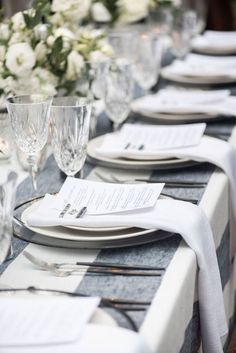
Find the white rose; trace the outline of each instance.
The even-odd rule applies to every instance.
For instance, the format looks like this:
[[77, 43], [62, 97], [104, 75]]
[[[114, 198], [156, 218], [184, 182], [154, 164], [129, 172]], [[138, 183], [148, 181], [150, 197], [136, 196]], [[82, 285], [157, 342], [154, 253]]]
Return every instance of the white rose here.
[[25, 76], [34, 67], [36, 60], [35, 54], [29, 44], [25, 43], [19, 43], [10, 46], [6, 54], [6, 65], [10, 72], [18, 76]]
[[71, 20], [78, 21], [78, 19], [82, 19], [86, 17], [88, 15], [91, 5], [92, 0], [53, 0], [52, 5], [52, 11], [55, 12], [59, 12], [63, 13], [63, 16]]
[[94, 21], [99, 22], [110, 22], [112, 19], [112, 17], [110, 13], [106, 7], [101, 3], [99, 2], [97, 2], [93, 4], [91, 8], [92, 18], [93, 16]]
[[63, 28], [58, 28], [54, 33], [54, 35], [56, 38], [61, 36], [66, 39], [70, 40], [74, 40], [75, 38], [75, 36], [69, 29], [65, 28], [61, 27]]
[[13, 44], [25, 42], [30, 43], [30, 37], [26, 35], [25, 34], [25, 33], [21, 31], [19, 32], [14, 32], [11, 37], [9, 41], [9, 45], [13, 45]]
[[82, 56], [75, 51], [73, 51], [68, 55], [67, 60], [67, 70], [65, 76], [66, 80], [76, 80], [80, 72], [84, 65], [84, 60]]
[[5, 59], [6, 54], [6, 50], [5, 46], [1, 45], [0, 46], [0, 62], [3, 62]]
[[7, 24], [3, 23], [1, 23], [0, 26], [0, 38], [4, 40], [5, 40], [9, 39], [10, 35], [10, 33], [9, 26]]
[[46, 69], [38, 67], [34, 69], [32, 73], [33, 76], [38, 78], [40, 82], [51, 84], [51, 85], [56, 86], [58, 83], [58, 78], [56, 76]]
[[118, 0], [117, 4], [120, 10], [121, 15], [119, 19], [119, 22], [124, 23], [130, 23], [135, 22], [142, 19], [143, 18], [147, 17], [147, 16], [149, 12], [149, 0], [135, 0], [135, 2], [131, 0]]
[[41, 68], [40, 69], [39, 67], [32, 71], [31, 79], [34, 86], [37, 87], [36, 91], [42, 94], [51, 95], [53, 96], [56, 95], [57, 91], [56, 92], [56, 87], [58, 84], [58, 78], [49, 71], [47, 69]]
[[35, 49], [35, 53], [36, 59], [37, 61], [41, 61], [41, 60], [45, 59], [45, 58], [47, 54], [47, 49], [46, 45], [42, 42], [40, 42], [36, 45]]
[[12, 27], [14, 31], [19, 31], [25, 28], [26, 26], [23, 14], [21, 13], [23, 12], [19, 12], [15, 14], [11, 19], [12, 23]]

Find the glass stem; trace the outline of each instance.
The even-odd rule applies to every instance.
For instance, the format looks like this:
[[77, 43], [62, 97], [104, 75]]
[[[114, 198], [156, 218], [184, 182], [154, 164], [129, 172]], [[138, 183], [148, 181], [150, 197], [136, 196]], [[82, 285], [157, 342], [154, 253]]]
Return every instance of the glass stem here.
[[27, 161], [29, 166], [30, 172], [31, 177], [32, 181], [33, 190], [36, 191], [37, 191], [37, 187], [36, 178], [37, 174], [36, 159], [36, 155], [34, 154], [30, 154], [29, 156], [28, 154]]
[[120, 123], [113, 122], [113, 131], [115, 132], [119, 130], [120, 124]]

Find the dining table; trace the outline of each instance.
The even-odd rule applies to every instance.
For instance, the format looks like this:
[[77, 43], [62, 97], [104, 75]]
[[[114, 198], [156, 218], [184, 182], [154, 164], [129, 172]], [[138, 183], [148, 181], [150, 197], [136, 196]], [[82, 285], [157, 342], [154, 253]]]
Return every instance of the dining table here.
[[[198, 297], [197, 291], [198, 285], [198, 268], [195, 253], [184, 241], [180, 235], [166, 232], [160, 238], [160, 232], [156, 230], [156, 238], [144, 244], [110, 248], [86, 249], [77, 246], [65, 247], [60, 243], [51, 244], [34, 238], [26, 240], [18, 236], [13, 236], [13, 256], [0, 266], [0, 290], [6, 288], [25, 288], [32, 287], [79, 293], [83, 295], [127, 299], [132, 304], [119, 306], [126, 312], [136, 325], [138, 332], [144, 339], [152, 351], [158, 353], [197, 353], [201, 348], [201, 342]], [[228, 178], [222, 170], [208, 162], [194, 162], [187, 166], [169, 169], [141, 170], [117, 169], [95, 163], [88, 157], [83, 169], [83, 178], [96, 181], [102, 181], [100, 175], [110, 178], [112, 174], [122, 179], [142, 178], [147, 181], [166, 182], [164, 190], [170, 197], [183, 198], [196, 203], [206, 214], [212, 229], [221, 279], [226, 313], [230, 330], [222, 343], [226, 348], [233, 326], [235, 309], [236, 269], [229, 232], [229, 201], [230, 195]], [[88, 272], [65, 277], [58, 277], [48, 271], [43, 271], [30, 263], [23, 254], [25, 250], [46, 261], [57, 262], [95, 261], [129, 265], [133, 264], [154, 266], [162, 269], [159, 276], [92, 275]], [[65, 176], [58, 168], [53, 156], [49, 155], [43, 168], [38, 175], [38, 191], [34, 197], [57, 192], [65, 181]], [[0, 181], [4, 180], [8, 171], [14, 168], [18, 173], [18, 184], [16, 196], [16, 206], [31, 199], [33, 191], [27, 172], [23, 170], [15, 157], [10, 160], [0, 162]], [[207, 123], [205, 134], [228, 141], [231, 145], [236, 146], [235, 118], [228, 117]], [[113, 308], [105, 308], [106, 323], [101, 319], [101, 325], [113, 325], [130, 329], [130, 323]], [[111, 123], [103, 112], [97, 117], [97, 136], [101, 135], [111, 130]], [[174, 183], [187, 181], [188, 186], [167, 186], [172, 180]], [[140, 117], [133, 113], [128, 120], [133, 123], [138, 122]], [[134, 303], [142, 301], [142, 305]], [[236, 89], [231, 85], [232, 92]], [[200, 183], [201, 187], [195, 187]]]

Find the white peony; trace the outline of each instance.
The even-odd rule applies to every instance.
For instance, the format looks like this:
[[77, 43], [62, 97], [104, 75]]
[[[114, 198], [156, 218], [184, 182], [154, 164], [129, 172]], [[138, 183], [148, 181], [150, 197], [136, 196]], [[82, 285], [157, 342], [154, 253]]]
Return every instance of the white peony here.
[[21, 13], [23, 12], [19, 12], [17, 13], [11, 18], [13, 31], [17, 31], [16, 32], [21, 30], [25, 28], [26, 26], [23, 14]]
[[124, 23], [130, 23], [138, 21], [148, 16], [149, 10], [149, 0], [118, 0], [117, 4], [120, 10], [121, 15], [119, 19], [119, 22]]
[[0, 62], [3, 62], [5, 60], [6, 52], [6, 47], [2, 45], [0, 45]]
[[37, 61], [41, 61], [46, 58], [47, 52], [47, 47], [44, 43], [44, 41], [43, 43], [42, 41], [38, 43], [35, 48], [35, 53], [36, 59]]
[[91, 13], [94, 21], [99, 22], [110, 22], [112, 19], [112, 17], [110, 13], [106, 7], [101, 3], [99, 2], [97, 2], [93, 4], [91, 8]]
[[84, 60], [82, 56], [78, 53], [75, 51], [71, 51], [67, 58], [67, 70], [65, 76], [66, 80], [76, 80], [81, 70], [84, 66]]
[[6, 66], [10, 71], [12, 73], [16, 75], [17, 76], [23, 76], [27, 75], [34, 66], [36, 61], [35, 53], [32, 49], [29, 44], [25, 43], [17, 43], [19, 44], [14, 44], [9, 47], [7, 52], [6, 55]]
[[88, 16], [91, 5], [92, 0], [53, 0], [52, 5], [52, 11], [58, 13], [56, 12], [60, 12], [64, 15], [63, 16], [71, 20], [77, 21], [84, 18]]

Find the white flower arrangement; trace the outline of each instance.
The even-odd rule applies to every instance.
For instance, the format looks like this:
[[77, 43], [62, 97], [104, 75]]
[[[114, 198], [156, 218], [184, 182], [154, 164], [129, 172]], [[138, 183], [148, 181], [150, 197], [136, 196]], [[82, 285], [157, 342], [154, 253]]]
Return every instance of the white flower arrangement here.
[[91, 4], [90, 17], [93, 21], [103, 23], [123, 24], [128, 24], [140, 21], [148, 17], [150, 11], [154, 9], [158, 9], [160, 7], [175, 7], [181, 5], [181, 0], [93, 0]]
[[[75, 93], [77, 80], [86, 62], [102, 60], [112, 55], [112, 51], [106, 42], [104, 33], [96, 30], [90, 30], [78, 26], [75, 21], [79, 12], [79, 15], [85, 18], [88, 14], [92, 0], [53, 0], [52, 5], [46, 0], [33, 0], [32, 9], [22, 12], [17, 13], [10, 19], [0, 23], [0, 94], [3, 95], [29, 93], [35, 92], [44, 94], [55, 95], [61, 92], [65, 94]], [[55, 20], [55, 15], [60, 19], [60, 27]], [[72, 10], [74, 17], [70, 17]], [[78, 13], [75, 16], [74, 10]], [[76, 7], [80, 3], [80, 8]]]

